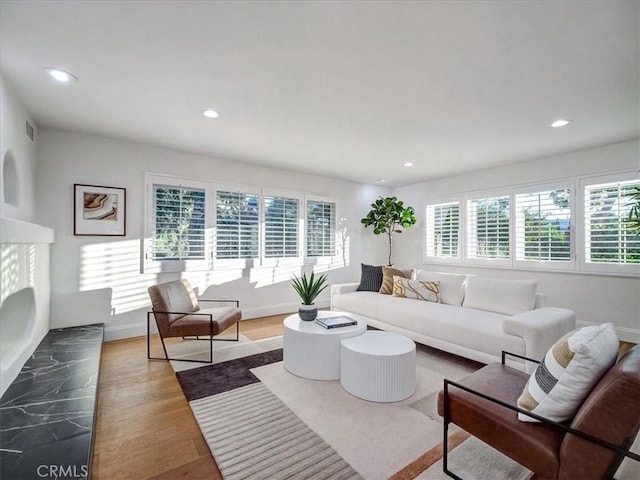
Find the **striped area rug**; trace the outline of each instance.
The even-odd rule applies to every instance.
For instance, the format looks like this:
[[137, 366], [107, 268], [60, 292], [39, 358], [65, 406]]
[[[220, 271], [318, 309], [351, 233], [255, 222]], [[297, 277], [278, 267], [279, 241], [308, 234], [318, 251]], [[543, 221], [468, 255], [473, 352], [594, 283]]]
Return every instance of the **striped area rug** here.
[[262, 383], [255, 383], [222, 393], [194, 400], [190, 404], [198, 423], [225, 480], [291, 479], [330, 480], [363, 479], [360, 475], [328, 444], [304, 423]]

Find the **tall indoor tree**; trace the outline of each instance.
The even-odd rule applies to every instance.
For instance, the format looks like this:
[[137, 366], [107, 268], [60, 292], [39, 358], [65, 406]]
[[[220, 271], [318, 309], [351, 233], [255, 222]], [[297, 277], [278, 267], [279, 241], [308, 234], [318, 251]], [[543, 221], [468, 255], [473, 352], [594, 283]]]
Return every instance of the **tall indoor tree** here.
[[393, 234], [402, 232], [401, 228], [408, 228], [412, 226], [416, 223], [415, 212], [412, 207], [405, 207], [403, 201], [397, 199], [394, 195], [393, 197], [381, 197], [371, 204], [372, 209], [369, 212], [360, 222], [366, 227], [372, 226], [374, 234], [378, 235], [384, 233], [388, 235], [389, 250], [388, 265], [392, 266], [392, 242]]

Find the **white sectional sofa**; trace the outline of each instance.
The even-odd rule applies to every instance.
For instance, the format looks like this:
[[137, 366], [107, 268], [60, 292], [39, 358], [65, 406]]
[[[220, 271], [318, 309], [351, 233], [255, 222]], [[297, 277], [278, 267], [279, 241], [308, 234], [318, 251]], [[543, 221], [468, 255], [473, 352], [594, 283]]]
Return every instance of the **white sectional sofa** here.
[[446, 274], [418, 270], [413, 272], [412, 280], [435, 282], [439, 289], [439, 303], [397, 296], [394, 283], [394, 294], [383, 294], [373, 291], [357, 291], [359, 283], [331, 285], [331, 309], [360, 315], [374, 328], [401, 333], [420, 343], [484, 363], [500, 361], [501, 351], [505, 350], [535, 359], [541, 359], [553, 343], [566, 333], [575, 328], [575, 315], [573, 311], [562, 308], [545, 306], [547, 296], [536, 292], [537, 281], [515, 281]]

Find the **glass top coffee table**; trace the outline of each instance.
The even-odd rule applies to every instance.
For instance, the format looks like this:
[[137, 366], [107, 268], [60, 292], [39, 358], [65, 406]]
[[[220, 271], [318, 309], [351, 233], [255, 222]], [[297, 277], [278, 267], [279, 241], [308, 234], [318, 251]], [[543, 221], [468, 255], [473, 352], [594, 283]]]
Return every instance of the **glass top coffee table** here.
[[365, 321], [357, 315], [335, 311], [318, 311], [318, 318], [345, 316], [357, 321], [357, 325], [327, 329], [313, 321], [302, 321], [297, 313], [284, 319], [283, 354], [283, 363], [285, 368], [293, 374], [305, 378], [319, 380], [340, 380], [341, 352], [341, 340], [363, 334], [367, 329]]

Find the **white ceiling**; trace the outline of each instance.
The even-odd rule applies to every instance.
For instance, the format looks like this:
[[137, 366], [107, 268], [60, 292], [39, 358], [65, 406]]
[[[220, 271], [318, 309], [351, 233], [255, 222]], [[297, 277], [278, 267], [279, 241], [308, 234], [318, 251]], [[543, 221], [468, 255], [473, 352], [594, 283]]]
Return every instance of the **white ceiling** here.
[[[640, 54], [638, 1], [377, 1], [23, 1], [1, 0], [0, 69], [38, 125], [102, 135], [212, 156], [370, 183], [384, 177], [388, 186], [399, 186], [476, 169], [522, 161], [640, 137]], [[73, 72], [80, 81], [72, 85], [57, 85], [42, 72], [51, 65]], [[218, 108], [223, 117], [212, 121], [199, 114], [206, 107]], [[564, 129], [551, 129], [548, 124], [562, 116], [574, 121]], [[407, 160], [416, 164], [411, 169], [402, 166]]]

